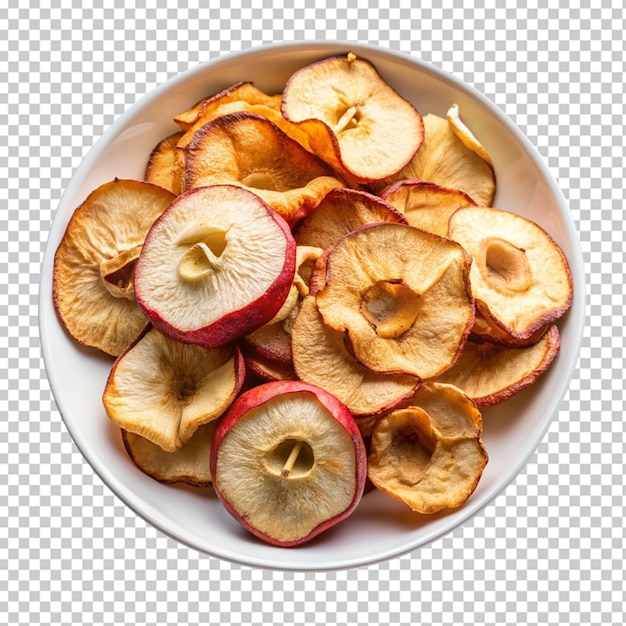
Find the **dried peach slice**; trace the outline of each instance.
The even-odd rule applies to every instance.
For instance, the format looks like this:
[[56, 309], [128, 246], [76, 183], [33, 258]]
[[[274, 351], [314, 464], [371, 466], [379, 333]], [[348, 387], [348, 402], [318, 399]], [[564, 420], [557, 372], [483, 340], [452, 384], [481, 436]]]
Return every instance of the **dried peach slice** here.
[[370, 416], [392, 408], [411, 395], [419, 383], [416, 377], [404, 375], [383, 374], [372, 371], [355, 361], [345, 345], [343, 332], [334, 330], [325, 325], [316, 305], [314, 296], [307, 296], [303, 300], [292, 328], [291, 336], [294, 367], [300, 379], [318, 385], [334, 395], [346, 406], [354, 416]]
[[490, 207], [495, 196], [496, 182], [493, 167], [473, 150], [467, 147], [463, 141], [458, 137], [448, 119], [429, 113], [423, 117], [425, 134], [423, 143], [411, 161], [397, 176], [395, 180], [427, 180], [440, 186], [463, 191], [477, 204]]
[[330, 57], [301, 68], [290, 76], [283, 91], [281, 109], [286, 119], [300, 124], [309, 134], [314, 152], [349, 179], [364, 182], [381, 180], [395, 174], [409, 162], [422, 142], [423, 136], [422, 117], [413, 105], [398, 94], [379, 74], [371, 62], [350, 53], [345, 55]]
[[197, 487], [209, 487], [212, 482], [208, 455], [213, 437], [217, 424], [217, 420], [199, 426], [189, 440], [180, 448], [173, 452], [166, 452], [161, 447], [142, 436], [121, 429], [124, 446], [131, 460], [145, 473], [160, 482], [171, 484], [176, 483], [182, 483]]
[[480, 407], [489, 406], [498, 404], [518, 393], [532, 384], [546, 371], [558, 353], [560, 345], [560, 335], [556, 325], [552, 325], [539, 341], [532, 345], [523, 347], [506, 347], [487, 342], [468, 341], [453, 367], [437, 378], [437, 382], [450, 383], [460, 388]]
[[394, 498], [404, 502], [414, 511], [425, 514], [432, 514], [445, 509], [456, 508], [464, 504], [476, 488], [488, 459], [487, 454], [481, 441], [482, 417], [474, 403], [458, 388], [440, 383], [425, 383], [418, 388], [408, 407], [393, 411], [379, 418], [373, 426], [368, 461], [368, 477], [377, 488]]
[[325, 249], [335, 243], [343, 236], [363, 225], [371, 223], [388, 222], [406, 224], [406, 219], [389, 204], [377, 196], [364, 191], [348, 188], [338, 188], [329, 191], [315, 210], [300, 223], [295, 231], [296, 242], [300, 245], [316, 246]]
[[490, 322], [495, 322], [500, 330], [512, 337], [516, 343], [529, 342], [535, 338], [537, 333], [564, 314], [571, 304], [573, 290], [572, 279], [567, 260], [561, 249], [545, 230], [532, 221], [517, 214], [495, 208], [483, 207], [467, 207], [458, 209], [451, 217], [449, 223], [449, 237], [460, 243], [474, 259], [470, 276], [471, 283], [477, 306]]
[[152, 151], [146, 168], [145, 181], [161, 186], [176, 195], [180, 195], [184, 188], [184, 163], [182, 157], [182, 153], [177, 147], [178, 142], [184, 133], [175, 133], [168, 136], [159, 142]]
[[331, 168], [307, 151], [266, 118], [252, 113], [240, 112], [219, 117], [198, 130], [185, 150], [186, 174], [186, 185], [187, 189], [214, 184], [234, 184], [245, 188], [257, 194], [283, 217], [292, 223], [312, 211], [330, 189], [344, 186], [343, 182], [336, 178]]
[[71, 336], [78, 342], [115, 356], [121, 353], [147, 326], [148, 320], [136, 302], [133, 284], [134, 267], [148, 230], [175, 197], [171, 192], [147, 182], [115, 179], [96, 188], [74, 212], [55, 255], [53, 277], [53, 300], [58, 316]]
[[178, 450], [189, 440], [200, 425], [208, 423], [222, 415], [234, 400], [242, 386], [245, 373], [242, 356], [237, 346], [232, 344], [216, 348], [206, 348], [192, 344], [186, 344], [167, 338], [155, 329], [151, 328], [116, 359], [108, 378], [103, 395], [103, 403], [110, 420], [124, 430], [140, 435], [169, 453]]
[[445, 188], [428, 181], [403, 180], [393, 184], [382, 193], [381, 197], [404, 215], [407, 221], [411, 225], [445, 237], [448, 231], [448, 220], [452, 213], [462, 206], [475, 205], [474, 201], [464, 192], [456, 189]]
[[316, 302], [325, 324], [337, 331], [346, 331], [357, 360], [372, 370], [385, 373], [399, 372], [425, 379], [436, 376], [452, 365], [466, 340], [474, 320], [474, 304], [469, 285], [470, 256], [455, 242], [410, 226], [398, 224], [376, 224], [362, 227], [345, 236], [331, 248], [326, 260], [325, 284], [316, 295]]

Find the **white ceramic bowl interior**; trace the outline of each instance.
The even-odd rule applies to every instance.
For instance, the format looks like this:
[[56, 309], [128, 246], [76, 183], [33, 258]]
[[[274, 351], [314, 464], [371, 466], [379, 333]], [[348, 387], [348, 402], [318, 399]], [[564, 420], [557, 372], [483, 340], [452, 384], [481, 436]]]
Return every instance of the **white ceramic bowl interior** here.
[[[42, 269], [40, 300], [40, 328], [43, 354], [51, 388], [64, 421], [79, 450], [108, 487], [134, 511], [163, 532], [189, 546], [210, 555], [251, 566], [298, 570], [327, 570], [367, 565], [411, 551], [452, 530], [484, 507], [515, 478], [540, 443], [566, 391], [577, 361], [584, 322], [584, 271], [577, 233], [564, 198], [536, 151], [510, 120], [486, 98], [446, 73], [412, 57], [385, 49], [350, 43], [305, 42], [276, 44], [231, 54], [195, 67], [149, 93], [118, 119], [87, 155], [67, 188], [53, 222]], [[562, 346], [559, 355], [547, 373], [536, 384], [503, 405], [484, 410], [484, 440], [490, 459], [476, 491], [461, 509], [432, 516], [415, 515], [406, 506], [377, 491], [367, 493], [353, 516], [303, 546], [287, 549], [270, 546], [251, 536], [224, 509], [211, 490], [161, 484], [138, 471], [125, 453], [118, 429], [109, 421], [100, 400], [112, 360], [81, 347], [67, 335], [56, 316], [51, 299], [53, 256], [73, 211], [95, 187], [114, 178], [142, 178], [150, 151], [159, 140], [178, 129], [171, 118], [202, 98], [241, 80], [249, 80], [268, 93], [280, 92], [291, 72], [313, 61], [351, 50], [374, 63], [382, 77], [424, 114], [430, 112], [444, 116], [451, 103], [458, 103], [464, 121], [482, 142], [494, 161], [497, 179], [497, 193], [494, 206], [519, 213], [543, 226], [563, 249], [571, 266], [575, 289], [573, 306], [559, 322]]]

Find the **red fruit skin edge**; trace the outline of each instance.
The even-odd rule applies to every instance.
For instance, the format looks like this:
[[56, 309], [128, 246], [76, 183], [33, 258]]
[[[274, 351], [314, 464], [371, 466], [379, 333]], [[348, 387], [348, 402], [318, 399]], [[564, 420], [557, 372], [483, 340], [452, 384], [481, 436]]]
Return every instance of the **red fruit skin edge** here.
[[[289, 225], [285, 219], [260, 198], [258, 199], [284, 234], [286, 242], [285, 261], [277, 278], [262, 296], [239, 310], [231, 312], [208, 326], [195, 330], [182, 330], [163, 320], [157, 310], [146, 305], [141, 295], [140, 282], [135, 274], [135, 291], [137, 302], [154, 327], [169, 338], [185, 343], [192, 343], [209, 348], [218, 347], [239, 339], [272, 319], [278, 312], [286, 300], [292, 285], [296, 270], [296, 242]], [[237, 192], [245, 192], [242, 188], [237, 187]]]
[[251, 533], [270, 544], [281, 547], [291, 547], [303, 544], [351, 515], [358, 505], [364, 492], [367, 475], [367, 451], [359, 429], [349, 410], [337, 398], [320, 387], [301, 381], [271, 381], [250, 389], [239, 396], [220, 420], [213, 438], [210, 455], [210, 468], [211, 476], [216, 477], [217, 460], [220, 443], [237, 420], [254, 408], [263, 404], [280, 395], [305, 392], [314, 395], [333, 417], [343, 425], [349, 433], [355, 446], [356, 460], [356, 489], [353, 501], [343, 512], [329, 520], [321, 523], [306, 536], [289, 542], [282, 542], [266, 535], [247, 523], [222, 495], [215, 480], [213, 480], [214, 491], [228, 512]]

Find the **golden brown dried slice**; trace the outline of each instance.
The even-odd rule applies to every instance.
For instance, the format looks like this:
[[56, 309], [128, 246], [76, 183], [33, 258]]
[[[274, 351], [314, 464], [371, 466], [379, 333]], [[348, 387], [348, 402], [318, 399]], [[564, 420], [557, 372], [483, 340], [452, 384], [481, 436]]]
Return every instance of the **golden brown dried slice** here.
[[491, 206], [495, 194], [496, 184], [493, 167], [471, 149], [458, 137], [448, 119], [431, 114], [423, 117], [425, 132], [423, 144], [410, 162], [397, 176], [395, 180], [426, 180], [443, 187], [460, 190], [469, 195], [477, 205]]
[[[250, 104], [258, 104], [279, 110], [281, 98], [281, 94], [269, 95], [264, 92], [248, 81], [243, 81], [234, 84], [200, 101], [190, 109], [175, 116], [174, 120], [183, 131], [194, 131], [215, 117], [215, 110], [228, 103], [237, 102], [244, 102]], [[186, 135], [185, 140], [186, 144], [191, 135]]]
[[474, 403], [456, 387], [439, 383], [425, 383], [418, 388], [409, 407], [396, 410], [379, 418], [372, 429], [370, 452], [368, 458], [368, 477], [375, 486], [392, 497], [404, 502], [414, 511], [425, 514], [432, 514], [445, 509], [456, 508], [464, 504], [476, 488], [488, 459], [481, 440], [482, 418]]
[[232, 344], [216, 348], [206, 348], [169, 339], [155, 329], [151, 328], [119, 356], [114, 363], [103, 393], [103, 404], [110, 419], [122, 429], [140, 435], [168, 452], [177, 450], [187, 443], [200, 425], [208, 423], [222, 415], [234, 400], [241, 387], [245, 373], [241, 354], [238, 348]]
[[59, 317], [69, 333], [78, 342], [117, 357], [138, 336], [149, 322], [135, 300], [133, 281], [134, 266], [149, 228], [175, 197], [172, 193], [158, 186], [146, 182], [116, 179], [95, 189], [75, 211], [69, 223], [55, 255], [53, 277], [53, 301]]
[[166, 452], [160, 446], [137, 434], [122, 430], [122, 437], [125, 448], [132, 461], [146, 474], [163, 483], [182, 483], [197, 487], [207, 487], [211, 485], [211, 479], [209, 459], [211, 444], [217, 421], [215, 420], [206, 424], [199, 426], [187, 443], [174, 452]]
[[395, 224], [367, 225], [345, 236], [331, 248], [326, 261], [325, 286], [316, 294], [316, 302], [326, 325], [337, 331], [346, 331], [357, 360], [374, 371], [386, 373], [403, 373], [425, 379], [436, 376], [452, 365], [466, 340], [474, 320], [474, 304], [469, 285], [470, 256], [455, 242], [410, 226]]
[[184, 133], [175, 133], [160, 141], [155, 147], [150, 155], [145, 174], [145, 181], [161, 186], [176, 195], [180, 195], [184, 188], [184, 162], [182, 157], [182, 153], [177, 147], [178, 142]]
[[497, 324], [498, 329], [511, 337], [516, 344], [535, 339], [537, 333], [564, 314], [571, 304], [573, 291], [572, 277], [565, 255], [548, 233], [535, 223], [519, 215], [507, 211], [485, 207], [466, 207], [458, 210], [451, 216], [449, 224], [449, 237], [460, 243], [474, 259], [470, 276], [477, 307], [489, 323]]
[[421, 116], [412, 104], [399, 95], [378, 73], [368, 60], [349, 54], [327, 58], [296, 71], [288, 80], [283, 92], [281, 110], [287, 120], [301, 124], [310, 136], [314, 152], [350, 179], [364, 182], [384, 179], [397, 173], [410, 161], [423, 140], [423, 126]]
[[405, 375], [382, 374], [372, 371], [355, 361], [345, 345], [344, 333], [330, 328], [325, 325], [316, 305], [314, 296], [307, 296], [303, 300], [292, 328], [291, 338], [294, 367], [300, 379], [324, 388], [345, 404], [354, 416], [370, 416], [392, 408], [412, 394], [419, 382], [417, 378]]
[[534, 383], [540, 375], [546, 371], [558, 353], [560, 345], [560, 335], [556, 325], [552, 325], [537, 343], [526, 347], [505, 347], [486, 342], [468, 341], [454, 366], [437, 378], [438, 382], [453, 384], [461, 389], [480, 407], [495, 405], [501, 403]]
[[445, 237], [448, 232], [448, 220], [452, 213], [462, 206], [475, 205], [474, 201], [463, 191], [443, 187], [427, 181], [403, 180], [393, 184], [383, 192], [381, 197], [404, 215], [407, 221], [411, 225]]
[[186, 174], [186, 185], [187, 189], [214, 184], [234, 184], [254, 192], [286, 219], [292, 222], [303, 217], [315, 208], [330, 189], [344, 186], [343, 182], [336, 178], [331, 168], [307, 151], [266, 118], [251, 113], [241, 112], [219, 117], [198, 130], [185, 150]]
[[325, 249], [336, 242], [343, 236], [363, 225], [372, 223], [389, 222], [406, 224], [406, 219], [393, 207], [379, 197], [363, 191], [349, 188], [338, 188], [329, 191], [314, 211], [301, 222], [295, 233], [296, 242], [300, 245], [316, 246]]

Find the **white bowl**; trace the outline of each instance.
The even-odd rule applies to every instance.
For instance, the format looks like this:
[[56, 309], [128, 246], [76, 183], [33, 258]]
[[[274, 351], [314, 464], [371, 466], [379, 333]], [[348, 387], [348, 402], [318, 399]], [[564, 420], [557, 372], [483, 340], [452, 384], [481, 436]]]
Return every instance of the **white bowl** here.
[[[122, 115], [94, 146], [76, 172], [61, 201], [52, 226], [42, 269], [40, 300], [40, 326], [43, 354], [51, 388], [66, 426], [82, 454], [109, 488], [140, 516], [171, 537], [209, 555], [252, 566], [290, 570], [326, 570], [362, 566], [409, 552], [447, 533], [477, 513], [515, 478], [541, 441], [567, 389], [577, 361], [584, 324], [584, 268], [576, 230], [565, 199], [534, 148], [505, 115], [487, 99], [449, 74], [409, 56], [380, 48], [349, 43], [306, 42], [269, 45], [224, 56], [191, 69], [152, 91]], [[563, 249], [571, 266], [575, 291], [573, 306], [559, 322], [562, 340], [560, 353], [549, 370], [536, 384], [499, 407], [484, 410], [484, 440], [490, 459], [476, 491], [462, 508], [443, 514], [422, 517], [379, 491], [369, 492], [351, 517], [301, 547], [285, 549], [264, 544], [242, 529], [208, 489], [168, 486], [151, 479], [136, 468], [125, 453], [118, 428], [113, 426], [102, 407], [101, 396], [112, 361], [82, 348], [67, 335], [56, 316], [51, 299], [53, 256], [73, 211], [95, 187], [114, 178], [142, 178], [149, 153], [158, 140], [177, 129], [171, 118], [206, 96], [241, 80], [250, 80], [267, 93], [279, 92], [291, 72], [313, 61], [350, 50], [373, 62], [382, 76], [424, 114], [430, 112], [444, 116], [451, 103], [458, 103], [464, 120], [483, 143], [494, 161], [498, 186], [494, 206], [516, 212], [541, 224]]]

